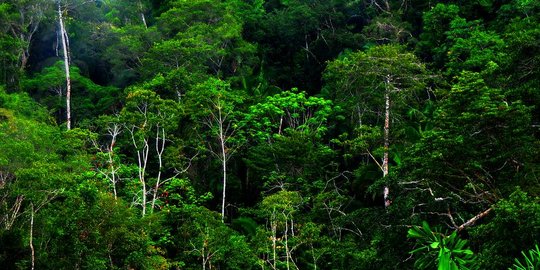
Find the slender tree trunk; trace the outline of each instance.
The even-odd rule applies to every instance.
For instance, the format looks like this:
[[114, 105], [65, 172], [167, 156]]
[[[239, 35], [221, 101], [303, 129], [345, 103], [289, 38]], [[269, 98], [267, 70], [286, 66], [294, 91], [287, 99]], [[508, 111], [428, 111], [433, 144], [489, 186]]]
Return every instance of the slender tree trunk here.
[[109, 148], [108, 154], [109, 162], [109, 168], [111, 172], [111, 182], [113, 186], [113, 189], [114, 199], [117, 200], [117, 196], [116, 183], [117, 182], [116, 177], [116, 170], [118, 169], [115, 169], [113, 156], [114, 154], [114, 147], [116, 140], [117, 133], [117, 129], [115, 125], [115, 131], [113, 131], [112, 135], [111, 144]]
[[144, 13], [143, 6], [141, 2], [142, 1], [138, 1], [139, 8], [141, 19], [145, 28], [147, 29], [148, 28], [146, 20]]
[[139, 159], [138, 157], [139, 165], [139, 178], [142, 188], [142, 216], [144, 217], [146, 213], [146, 207], [147, 201], [146, 194], [147, 192], [146, 187], [145, 174], [148, 157], [149, 149], [148, 142], [145, 138], [144, 143], [144, 145], [142, 151], [138, 151], [139, 153], [138, 152]]
[[[147, 202], [146, 193], [147, 193], [146, 188], [146, 182], [145, 178], [147, 162], [148, 160], [149, 148], [148, 139], [144, 138], [142, 142], [142, 149], [140, 149], [135, 137], [135, 127], [133, 127], [129, 130], [131, 137], [133, 146], [136, 150], [138, 162], [138, 175], [141, 186], [142, 194], [142, 216], [144, 217], [146, 213], [146, 206]], [[146, 125], [146, 119], [144, 125]]]
[[314, 250], [313, 243], [310, 244], [311, 251], [313, 262], [314, 270], [317, 270], [317, 261]]
[[157, 178], [153, 193], [152, 201], [151, 206], [151, 212], [153, 213], [156, 201], [157, 201], [157, 197], [159, 188], [161, 184], [161, 177], [163, 164], [162, 159], [163, 152], [165, 147], [165, 133], [164, 128], [161, 128], [162, 133], [161, 136], [161, 145], [159, 142], [160, 138], [159, 130], [160, 132], [160, 128], [158, 125], [156, 135], [156, 151], [158, 158], [159, 165]]
[[59, 21], [61, 36], [63, 51], [64, 64], [65, 68], [66, 82], [66, 121], [67, 129], [70, 130], [71, 128], [71, 86], [69, 57], [68, 50], [69, 52], [68, 43], [68, 36], [65, 27], [61, 7], [60, 2], [58, 2], [58, 11]]
[[[390, 95], [388, 87], [389, 81], [388, 77], [386, 82], [387, 86], [385, 92], [385, 111], [384, 134], [384, 149], [382, 169], [383, 173], [383, 177], [387, 177], [388, 173], [389, 153], [389, 143], [390, 121]], [[391, 205], [391, 201], [389, 195], [389, 187], [385, 185], [383, 195], [384, 193], [384, 202], [385, 208]]]
[[28, 60], [29, 56], [29, 53], [25, 50], [23, 50], [22, 54], [21, 52], [21, 56], [20, 71], [22, 72], [24, 71], [27, 65]]
[[272, 240], [273, 258], [273, 269], [276, 269], [276, 260], [277, 238], [277, 223], [275, 215], [275, 208], [272, 214], [271, 226], [272, 232]]
[[206, 270], [206, 264], [207, 258], [205, 252], [205, 243], [203, 240], [203, 245], [201, 254], [202, 260], [202, 269], [205, 270]]
[[114, 166], [113, 162], [113, 151], [112, 146], [108, 154], [109, 160], [109, 167], [111, 171], [111, 180], [113, 187], [113, 189], [114, 199], [117, 200], [116, 179], [116, 175]]
[[116, 182], [117, 184], [116, 171], [119, 169], [115, 167], [114, 162], [114, 147], [116, 143], [116, 139], [117, 137], [120, 133], [120, 127], [117, 123], [113, 124], [112, 128], [109, 128], [109, 133], [111, 136], [111, 143], [109, 147], [109, 154], [108, 152], [109, 160], [109, 167], [111, 171], [111, 180], [113, 187], [113, 191], [115, 200], [117, 200], [117, 195]]
[[141, 12], [141, 17], [144, 25], [146, 29], [148, 28], [145, 17], [144, 13]]
[[222, 222], [224, 222], [225, 212], [226, 191], [227, 177], [227, 157], [225, 143], [225, 135], [223, 129], [223, 119], [221, 110], [220, 108], [218, 112], [219, 120], [219, 132], [221, 151], [222, 168], [223, 176], [223, 181], [222, 202], [222, 207], [221, 211], [222, 217]]
[[283, 214], [283, 215], [285, 218], [285, 229], [284, 234], [285, 244], [286, 260], [286, 264], [287, 270], [290, 270], [290, 253], [288, 245], [288, 232], [289, 228], [288, 225], [288, 220], [287, 215]]
[[34, 270], [35, 268], [35, 252], [33, 242], [33, 235], [34, 217], [34, 206], [32, 202], [31, 207], [31, 211], [30, 230], [29, 244], [31, 251], [31, 270]]

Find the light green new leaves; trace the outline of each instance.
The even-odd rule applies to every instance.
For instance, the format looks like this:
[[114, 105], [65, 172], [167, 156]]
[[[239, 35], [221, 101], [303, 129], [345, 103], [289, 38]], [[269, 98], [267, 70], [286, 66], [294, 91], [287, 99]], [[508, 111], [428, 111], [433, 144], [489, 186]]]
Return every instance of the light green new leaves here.
[[297, 131], [315, 135], [319, 137], [323, 135], [327, 130], [327, 120], [333, 114], [334, 109], [332, 101], [316, 97], [308, 97], [305, 92], [300, 92], [296, 89], [290, 90], [268, 97], [262, 102], [250, 107], [244, 119], [243, 124], [247, 126], [248, 133], [255, 141], [265, 141], [272, 140], [276, 136], [280, 136], [290, 131]]

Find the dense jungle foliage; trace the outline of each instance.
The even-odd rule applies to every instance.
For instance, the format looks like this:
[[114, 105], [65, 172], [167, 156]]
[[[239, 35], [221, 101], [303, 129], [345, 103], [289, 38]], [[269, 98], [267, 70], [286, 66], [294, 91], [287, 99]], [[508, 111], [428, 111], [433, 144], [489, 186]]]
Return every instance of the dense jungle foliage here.
[[276, 269], [540, 269], [540, 1], [528, 0], [97, 0], [0, 0], [0, 269]]

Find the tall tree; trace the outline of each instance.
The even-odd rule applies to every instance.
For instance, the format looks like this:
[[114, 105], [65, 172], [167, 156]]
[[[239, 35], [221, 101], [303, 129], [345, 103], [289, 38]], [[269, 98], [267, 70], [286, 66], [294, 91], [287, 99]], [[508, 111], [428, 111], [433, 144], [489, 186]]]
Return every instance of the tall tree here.
[[488, 87], [481, 74], [469, 72], [463, 72], [458, 81], [444, 97], [434, 115], [434, 127], [431, 131], [425, 132], [423, 136], [407, 153], [395, 179], [401, 178], [396, 184], [408, 192], [400, 201], [411, 203], [411, 196], [415, 196], [413, 205], [422, 204], [414, 207], [414, 211], [427, 215], [439, 213], [449, 227], [461, 230], [468, 228], [492, 212], [493, 205], [513, 191], [515, 185], [528, 185], [530, 158], [536, 149], [527, 147], [533, 140], [530, 122], [530, 108], [523, 105], [522, 101], [509, 99], [501, 89]]
[[243, 101], [243, 96], [236, 91], [233, 91], [228, 83], [212, 78], [187, 94], [188, 101], [193, 110], [191, 113], [192, 118], [196, 121], [202, 122], [208, 129], [207, 135], [218, 141], [218, 146], [216, 150], [213, 143], [208, 143], [209, 150], [221, 162], [222, 182], [222, 195], [221, 208], [222, 222], [225, 218], [228, 168], [227, 163], [239, 148], [242, 144], [242, 138], [238, 136], [238, 122], [239, 120], [237, 108]]
[[62, 2], [58, 0], [56, 4], [57, 4], [58, 17], [58, 21], [61, 40], [63, 55], [63, 59], [65, 71], [66, 89], [66, 126], [69, 131], [71, 128], [71, 85], [70, 68], [69, 45], [69, 40], [64, 21], [64, 12], [68, 9], [63, 10], [61, 3]]
[[[380, 168], [385, 179], [389, 172], [389, 156], [391, 137], [391, 114], [393, 110], [398, 117], [408, 102], [414, 102], [417, 94], [425, 90], [428, 74], [423, 64], [412, 54], [404, 51], [403, 47], [391, 45], [373, 47], [366, 52], [352, 53], [330, 63], [325, 74], [325, 79], [328, 83], [326, 89], [338, 104], [342, 104], [351, 111], [351, 117], [355, 125], [372, 125], [378, 122], [379, 115], [384, 115], [382, 162], [378, 162], [368, 150], [368, 153]], [[389, 189], [386, 184], [383, 189], [384, 204], [387, 208], [390, 204]], [[424, 99], [429, 99], [431, 95], [428, 90]]]
[[38, 30], [40, 25], [45, 18], [51, 7], [51, 1], [45, 1], [41, 0], [37, 1], [19, 0], [14, 1], [4, 1], [9, 7], [10, 12], [6, 18], [7, 22], [2, 22], [8, 24], [11, 35], [18, 40], [19, 52], [19, 67], [22, 72], [26, 68], [31, 51], [30, 49], [34, 36]]
[[[128, 139], [132, 146], [136, 156], [135, 160], [138, 174], [138, 181], [140, 185], [140, 190], [135, 194], [134, 202], [142, 206], [142, 217], [147, 214], [149, 192], [152, 196], [150, 212], [153, 212], [153, 207], [155, 207], [160, 188], [165, 181], [162, 177], [164, 166], [162, 158], [166, 145], [167, 133], [172, 129], [176, 127], [179, 114], [178, 104], [173, 101], [161, 99], [155, 92], [140, 87], [136, 87], [131, 89], [125, 106], [120, 113], [120, 118], [125, 127], [125, 132], [129, 135]], [[152, 158], [158, 158], [158, 167], [156, 170], [155, 184], [153, 188], [149, 187], [149, 175], [148, 177], [149, 164]]]

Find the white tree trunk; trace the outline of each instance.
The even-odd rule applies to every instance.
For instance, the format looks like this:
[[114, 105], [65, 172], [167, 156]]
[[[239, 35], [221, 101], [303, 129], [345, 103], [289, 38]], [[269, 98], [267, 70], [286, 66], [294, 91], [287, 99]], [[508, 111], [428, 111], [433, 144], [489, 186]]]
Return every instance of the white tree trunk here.
[[145, 176], [146, 171], [146, 167], [148, 159], [149, 148], [147, 139], [144, 139], [144, 145], [142, 150], [138, 152], [138, 156], [139, 168], [138, 173], [139, 171], [139, 178], [142, 188], [142, 216], [144, 217], [146, 213], [147, 197], [146, 199], [147, 194]]
[[[139, 181], [141, 185], [142, 198], [142, 216], [144, 217], [146, 213], [147, 196], [146, 181], [145, 177], [146, 173], [146, 169], [148, 160], [149, 149], [148, 138], [143, 138], [142, 143], [142, 148], [140, 149], [136, 139], [135, 132], [135, 127], [131, 127], [129, 130], [134, 148], [136, 149], [137, 158], [138, 162], [138, 173]], [[147, 124], [145, 119], [144, 127]]]
[[[152, 200], [151, 207], [151, 212], [153, 213], [157, 199], [158, 193], [159, 188], [162, 183], [161, 182], [161, 177], [163, 165], [162, 157], [165, 146], [165, 132], [164, 128], [159, 128], [161, 127], [157, 126], [156, 139], [156, 143], [155, 148], [158, 158], [159, 166], [158, 170], [158, 174], [155, 186], [154, 187]], [[159, 141], [161, 136], [161, 144]], [[162, 134], [160, 136], [160, 129]]]
[[68, 50], [69, 52], [68, 44], [69, 44], [67, 32], [66, 33], [60, 2], [58, 2], [58, 14], [59, 18], [60, 32], [62, 43], [64, 63], [65, 68], [66, 84], [66, 121], [67, 130], [71, 130], [71, 89], [70, 70], [69, 57]]
[[31, 211], [30, 230], [29, 244], [31, 251], [31, 270], [34, 270], [35, 268], [35, 251], [33, 243], [33, 236], [34, 218], [34, 206], [32, 202], [31, 207]]
[[224, 120], [222, 116], [221, 108], [220, 107], [218, 112], [219, 120], [219, 136], [221, 151], [222, 170], [223, 176], [223, 181], [222, 202], [221, 212], [222, 216], [222, 222], [224, 222], [225, 212], [226, 193], [227, 175], [227, 156], [225, 142], [225, 138], [224, 129], [223, 131]]
[[288, 222], [288, 218], [286, 214], [284, 212], [283, 215], [285, 218], [285, 224], [284, 239], [285, 243], [286, 261], [286, 266], [287, 270], [290, 270], [290, 264], [291, 256], [288, 244], [288, 229], [289, 231]]
[[[388, 173], [389, 153], [389, 143], [390, 121], [390, 94], [387, 86], [385, 93], [385, 112], [384, 135], [384, 150], [382, 168], [383, 173], [383, 177], [387, 177]], [[389, 195], [389, 189], [386, 185], [383, 192], [384, 196], [384, 202], [385, 208], [391, 205], [391, 201]], [[388, 84], [390, 81], [385, 82]]]
[[141, 1], [138, 1], [139, 10], [141, 18], [142, 21], [144, 26], [147, 29], [148, 28], [146, 20], [144, 13], [144, 9]]

